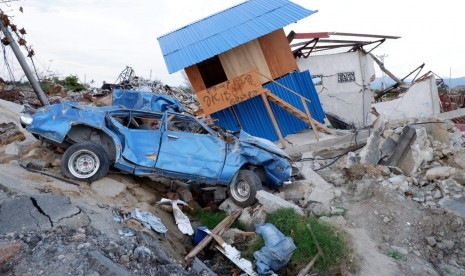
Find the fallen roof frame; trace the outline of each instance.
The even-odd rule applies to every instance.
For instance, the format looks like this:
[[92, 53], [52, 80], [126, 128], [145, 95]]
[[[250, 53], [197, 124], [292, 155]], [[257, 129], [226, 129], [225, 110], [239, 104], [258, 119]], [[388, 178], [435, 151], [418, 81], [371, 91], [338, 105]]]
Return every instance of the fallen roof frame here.
[[[393, 36], [369, 34], [346, 33], [340, 32], [325, 32], [303, 33], [296, 33], [292, 31], [288, 34], [287, 38], [294, 55], [296, 56], [307, 58], [310, 54], [323, 51], [340, 48], [349, 48], [344, 52], [351, 52], [360, 50], [369, 45], [375, 45], [367, 52], [370, 52], [386, 41], [386, 39], [398, 39], [398, 36]], [[299, 42], [291, 44], [294, 40], [302, 40], [305, 39], [308, 41]], [[341, 36], [345, 39], [334, 39], [333, 36]], [[355, 38], [372, 38], [377, 40], [357, 39]], [[347, 39], [350, 35], [353, 39]]]

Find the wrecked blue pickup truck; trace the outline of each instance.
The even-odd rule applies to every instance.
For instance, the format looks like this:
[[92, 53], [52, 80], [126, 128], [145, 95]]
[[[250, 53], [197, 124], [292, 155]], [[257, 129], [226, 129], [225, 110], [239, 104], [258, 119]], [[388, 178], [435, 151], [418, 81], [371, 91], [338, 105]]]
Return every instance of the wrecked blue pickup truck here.
[[62, 173], [69, 178], [91, 182], [104, 177], [111, 166], [125, 172], [141, 176], [153, 175], [188, 180], [204, 184], [229, 185], [229, 193], [235, 203], [243, 207], [254, 204], [256, 192], [262, 188], [262, 182], [271, 188], [279, 187], [291, 177], [290, 157], [270, 141], [252, 136], [243, 131], [234, 135], [224, 131], [217, 131], [192, 115], [183, 113], [183, 107], [177, 100], [163, 95], [125, 90], [114, 90], [113, 95], [113, 106], [101, 107], [84, 106], [73, 102], [45, 106], [36, 110], [34, 114], [21, 116], [21, 124], [36, 137], [66, 149], [62, 158]]

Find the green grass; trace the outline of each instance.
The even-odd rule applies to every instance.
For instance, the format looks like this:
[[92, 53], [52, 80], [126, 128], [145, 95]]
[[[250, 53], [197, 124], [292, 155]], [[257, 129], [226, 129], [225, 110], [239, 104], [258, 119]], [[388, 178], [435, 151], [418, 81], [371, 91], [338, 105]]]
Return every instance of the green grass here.
[[[209, 227], [208, 228], [208, 229], [213, 230], [219, 223], [225, 219], [228, 215], [226, 212], [222, 211], [213, 212], [209, 211], [205, 211], [201, 210], [202, 211], [197, 212], [195, 216], [196, 219], [200, 221], [201, 225]], [[244, 226], [236, 220], [230, 227], [231, 228], [237, 228], [241, 230], [244, 230]]]
[[441, 269], [444, 275], [453, 275], [452, 270], [448, 267], [444, 267]]
[[399, 251], [392, 249], [387, 252], [387, 254], [388, 256], [396, 260], [398, 260], [402, 259], [402, 255]]
[[293, 254], [291, 260], [288, 264], [288, 269], [297, 274], [301, 269], [307, 265], [310, 261], [318, 252], [316, 244], [307, 225], [310, 225], [324, 254], [324, 258], [319, 257], [311, 271], [330, 274], [355, 269], [356, 264], [352, 260], [352, 249], [344, 232], [328, 224], [319, 222], [316, 218], [303, 217], [298, 215], [293, 209], [280, 209], [267, 217], [267, 221], [276, 226], [284, 235], [292, 237], [297, 248]]

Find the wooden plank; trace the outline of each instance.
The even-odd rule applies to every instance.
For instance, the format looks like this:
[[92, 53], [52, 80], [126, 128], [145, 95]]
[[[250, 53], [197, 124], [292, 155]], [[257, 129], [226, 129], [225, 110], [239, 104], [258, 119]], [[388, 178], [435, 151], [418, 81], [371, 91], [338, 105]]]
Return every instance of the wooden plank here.
[[198, 69], [197, 65], [193, 65], [184, 69], [185, 72], [194, 91], [196, 92], [201, 91], [206, 89], [206, 87], [204, 83], [200, 73]]
[[279, 126], [270, 106], [266, 94], [263, 94], [261, 95], [264, 102], [265, 106], [272, 121], [274, 128], [278, 135], [280, 141], [284, 149], [285, 147], [286, 149], [286, 144], [281, 132], [279, 128]]
[[196, 93], [201, 104], [204, 114], [208, 115], [231, 106], [247, 100], [263, 93], [266, 91], [262, 86], [258, 75], [256, 71], [252, 71], [222, 83]]
[[307, 264], [307, 266], [298, 273], [297, 276], [304, 276], [309, 275], [308, 273], [311, 269], [320, 255], [320, 253], [317, 253], [313, 259]]
[[303, 105], [305, 110], [310, 124], [314, 133], [316, 140], [319, 141], [319, 137], [317, 128], [315, 124], [313, 122], [310, 110], [308, 107], [306, 102], [305, 99], [301, 98], [301, 101]]
[[[230, 50], [219, 55], [220, 60], [226, 75], [229, 80], [238, 76], [254, 70], [258, 70], [262, 74], [271, 78], [271, 74], [267, 63], [263, 53], [258, 39], [256, 39], [236, 47]], [[269, 81], [264, 78], [260, 77], [261, 83], [265, 83]]]
[[[231, 224], [239, 217], [242, 212], [242, 209], [239, 209], [228, 216], [214, 228], [214, 229], [210, 231], [215, 234], [220, 234], [226, 229], [228, 229]], [[206, 236], [203, 240], [192, 249], [185, 258], [185, 260], [189, 260], [196, 256], [204, 247], [208, 245], [208, 243], [212, 240], [212, 236]]]
[[328, 134], [337, 136], [337, 134], [334, 130], [330, 129], [324, 125], [312, 118], [311, 121], [312, 119], [313, 124], [315, 124], [318, 129], [322, 132], [324, 132]]
[[259, 38], [259, 43], [271, 74], [271, 79], [276, 79], [291, 72], [299, 70], [297, 64], [283, 29], [279, 29], [275, 31]]

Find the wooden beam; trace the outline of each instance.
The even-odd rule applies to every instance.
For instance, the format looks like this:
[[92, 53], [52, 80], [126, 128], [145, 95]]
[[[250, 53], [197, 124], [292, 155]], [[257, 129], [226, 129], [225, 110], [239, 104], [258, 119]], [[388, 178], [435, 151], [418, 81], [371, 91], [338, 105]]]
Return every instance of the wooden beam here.
[[334, 130], [330, 129], [324, 125], [312, 118], [312, 122], [316, 125], [316, 127], [320, 129], [320, 131], [324, 132], [328, 134], [334, 135], [338, 135], [337, 134]]
[[277, 132], [279, 138], [281, 143], [283, 146], [283, 148], [286, 148], [286, 144], [281, 132], [279, 128], [279, 126], [273, 113], [268, 101], [266, 94], [261, 94], [263, 100], [269, 115], [271, 119], [276, 132]]
[[310, 124], [314, 133], [316, 140], [319, 141], [319, 137], [317, 128], [311, 115], [310, 109], [308, 107], [306, 101], [302, 98], [301, 97], [301, 101], [304, 107]]
[[[242, 209], [239, 210], [234, 212], [228, 216], [214, 228], [214, 229], [210, 231], [215, 234], [220, 234], [231, 225], [242, 212]], [[210, 241], [212, 240], [212, 236], [208, 235], [210, 236], [207, 236], [188, 253], [185, 258], [186, 261], [190, 260], [198, 254], [203, 248], [207, 246]]]

